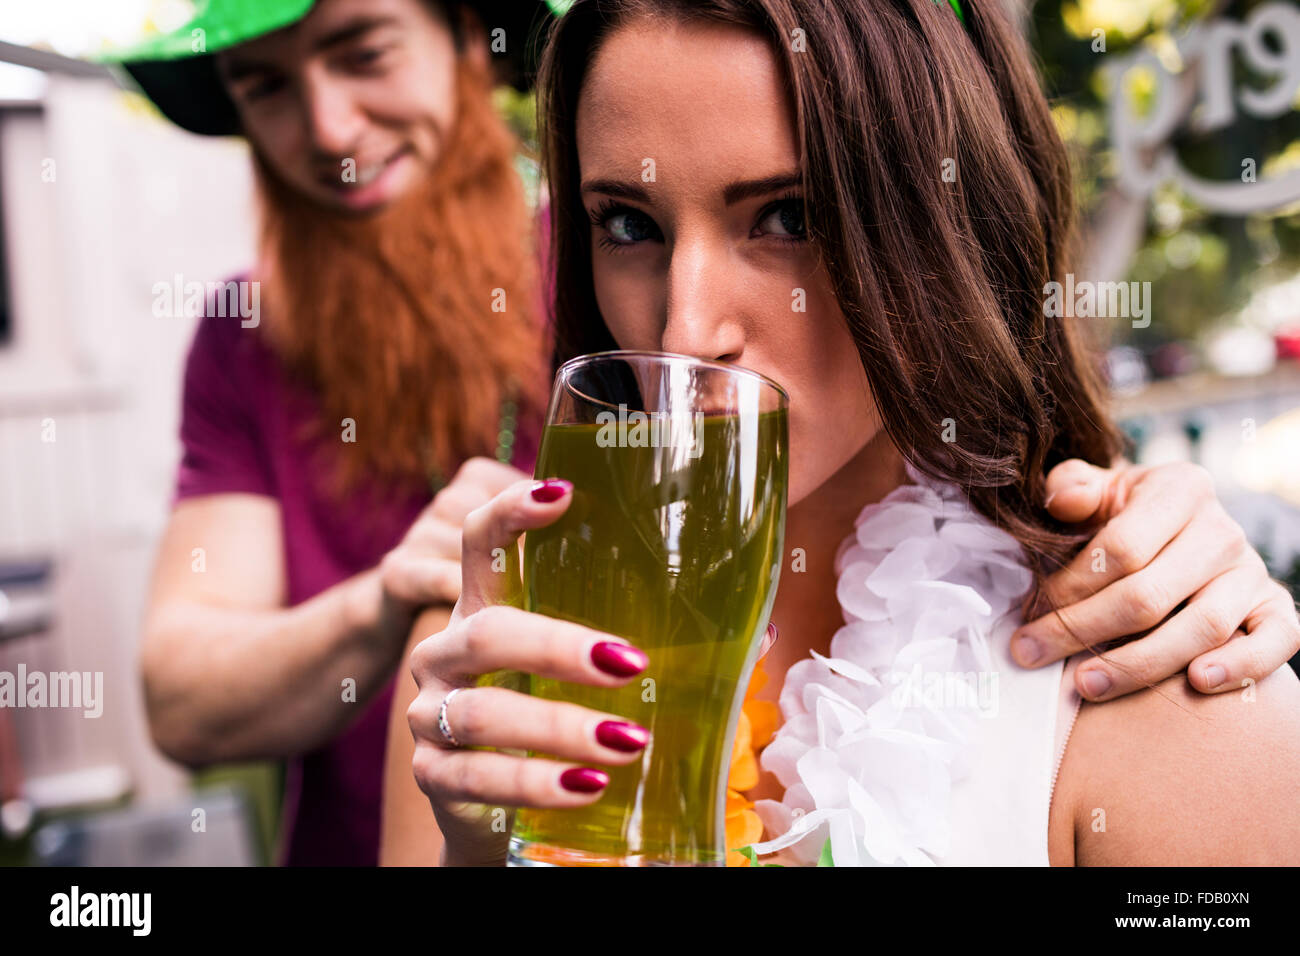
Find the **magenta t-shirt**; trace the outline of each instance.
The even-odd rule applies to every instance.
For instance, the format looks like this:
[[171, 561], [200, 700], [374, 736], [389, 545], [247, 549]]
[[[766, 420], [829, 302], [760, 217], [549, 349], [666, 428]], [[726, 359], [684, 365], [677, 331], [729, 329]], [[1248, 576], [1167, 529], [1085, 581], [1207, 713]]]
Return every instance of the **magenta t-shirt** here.
[[[399, 541], [431, 497], [428, 487], [412, 487], [407, 493], [383, 498], [364, 486], [341, 502], [316, 480], [318, 459], [308, 453], [301, 435], [318, 413], [314, 394], [289, 379], [257, 328], [243, 328], [239, 319], [208, 315], [200, 321], [186, 363], [181, 426], [183, 453], [178, 472], [176, 500], [221, 493], [251, 493], [275, 498], [280, 506], [288, 605], [297, 605], [347, 578], [374, 567]], [[284, 862], [288, 865], [376, 865], [378, 857], [381, 785], [387, 725], [394, 685], [391, 678], [373, 700], [355, 705], [362, 710], [355, 721], [326, 746], [290, 759], [286, 784]], [[537, 449], [540, 423], [519, 421], [512, 464], [531, 474]]]

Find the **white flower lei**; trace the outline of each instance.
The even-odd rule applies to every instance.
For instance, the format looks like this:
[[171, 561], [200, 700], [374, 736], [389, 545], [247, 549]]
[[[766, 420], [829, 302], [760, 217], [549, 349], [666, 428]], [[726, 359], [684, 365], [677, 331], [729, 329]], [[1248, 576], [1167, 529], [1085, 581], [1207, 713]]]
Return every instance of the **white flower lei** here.
[[959, 488], [933, 481], [909, 466], [910, 484], [897, 488], [880, 502], [866, 506], [836, 554], [837, 595], [846, 623], [832, 638], [830, 658], [816, 653], [790, 667], [778, 699], [784, 722], [761, 755], [761, 765], [786, 787], [783, 800], [757, 800], [754, 808], [775, 838], [752, 848], [760, 855], [786, 848], [800, 865], [815, 864], [829, 829], [834, 866], [932, 865], [948, 853], [950, 842], [949, 807], [953, 785], [969, 773], [969, 742], [981, 717], [979, 680], [996, 673], [987, 640], [1001, 617], [1016, 611], [1032, 580], [1019, 543], [975, 511]]

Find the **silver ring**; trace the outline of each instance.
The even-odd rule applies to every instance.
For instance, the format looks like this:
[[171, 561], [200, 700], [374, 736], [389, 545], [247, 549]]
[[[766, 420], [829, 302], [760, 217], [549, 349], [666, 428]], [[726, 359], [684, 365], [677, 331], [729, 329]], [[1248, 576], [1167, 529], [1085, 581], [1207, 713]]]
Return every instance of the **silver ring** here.
[[438, 716], [438, 728], [445, 744], [453, 748], [460, 748], [464, 746], [454, 737], [448, 718], [448, 705], [454, 695], [464, 689], [459, 687], [450, 691], [444, 698], [440, 706]]

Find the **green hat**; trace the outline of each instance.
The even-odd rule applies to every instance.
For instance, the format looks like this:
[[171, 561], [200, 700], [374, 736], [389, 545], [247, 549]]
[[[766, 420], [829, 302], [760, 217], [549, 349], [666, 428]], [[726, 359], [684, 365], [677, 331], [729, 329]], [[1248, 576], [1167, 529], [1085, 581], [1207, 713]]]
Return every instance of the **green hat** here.
[[[187, 23], [168, 33], [154, 35], [131, 47], [107, 52], [96, 58], [102, 62], [121, 64], [165, 116], [186, 130], [203, 135], [232, 135], [241, 132], [237, 113], [216, 70], [214, 54], [296, 23], [309, 13], [316, 0], [190, 0], [195, 12]], [[467, 7], [475, 11], [488, 29], [505, 28], [509, 53], [493, 59], [504, 59], [509, 81], [519, 89], [526, 88], [534, 71], [540, 44], [540, 28], [550, 13], [561, 15], [573, 0], [438, 0], [445, 8]]]

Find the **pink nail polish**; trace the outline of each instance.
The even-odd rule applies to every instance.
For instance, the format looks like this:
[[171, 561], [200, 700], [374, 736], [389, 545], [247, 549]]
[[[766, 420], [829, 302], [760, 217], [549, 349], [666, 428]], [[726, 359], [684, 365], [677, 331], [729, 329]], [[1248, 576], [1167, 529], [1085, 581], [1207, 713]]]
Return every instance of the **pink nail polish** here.
[[631, 722], [607, 720], [597, 725], [595, 737], [601, 745], [623, 752], [635, 752], [644, 748], [649, 739], [649, 733], [647, 729]]
[[610, 641], [606, 641], [595, 644], [591, 651], [591, 660], [601, 670], [616, 677], [627, 677], [643, 671], [648, 663], [648, 657], [640, 650], [629, 645]]
[[571, 490], [573, 486], [571, 482], [560, 479], [547, 479], [535, 483], [531, 489], [531, 495], [535, 501], [542, 503], [551, 503], [558, 500]]
[[560, 780], [561, 784], [565, 789], [573, 792], [590, 793], [603, 789], [608, 783], [608, 775], [602, 771], [592, 768], [571, 768], [561, 773]]

